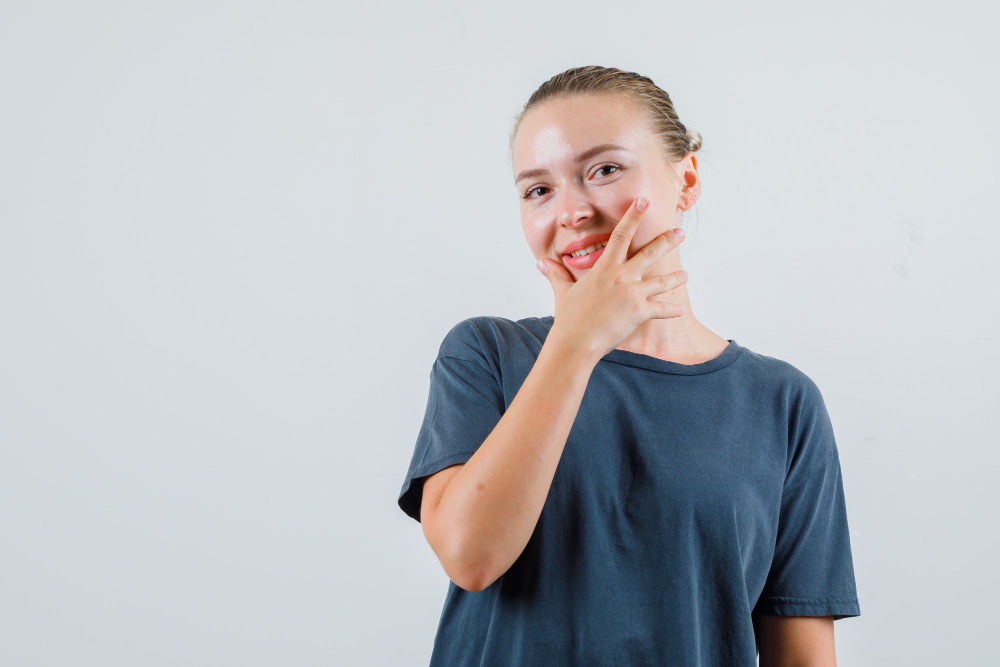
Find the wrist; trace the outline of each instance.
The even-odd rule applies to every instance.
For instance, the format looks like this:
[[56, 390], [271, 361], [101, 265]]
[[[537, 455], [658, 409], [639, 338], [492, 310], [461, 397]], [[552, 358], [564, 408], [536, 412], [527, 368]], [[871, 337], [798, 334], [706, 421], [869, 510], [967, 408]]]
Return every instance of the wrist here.
[[577, 336], [572, 335], [553, 324], [546, 338], [542, 351], [559, 360], [559, 362], [573, 367], [585, 369], [588, 374], [596, 365], [603, 355], [593, 345]]

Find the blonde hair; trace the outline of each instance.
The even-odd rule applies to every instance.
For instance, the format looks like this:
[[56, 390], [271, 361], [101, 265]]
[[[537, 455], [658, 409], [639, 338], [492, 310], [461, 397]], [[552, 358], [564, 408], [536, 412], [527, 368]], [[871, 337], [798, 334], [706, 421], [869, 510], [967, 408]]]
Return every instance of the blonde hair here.
[[515, 117], [510, 135], [509, 144], [511, 151], [520, 122], [526, 112], [545, 101], [556, 97], [587, 93], [619, 92], [639, 103], [650, 122], [652, 130], [662, 141], [668, 161], [675, 162], [681, 160], [687, 153], [700, 150], [703, 138], [699, 132], [687, 129], [679, 119], [669, 95], [649, 78], [636, 73], [609, 67], [593, 66], [583, 66], [569, 69], [552, 77], [538, 88]]

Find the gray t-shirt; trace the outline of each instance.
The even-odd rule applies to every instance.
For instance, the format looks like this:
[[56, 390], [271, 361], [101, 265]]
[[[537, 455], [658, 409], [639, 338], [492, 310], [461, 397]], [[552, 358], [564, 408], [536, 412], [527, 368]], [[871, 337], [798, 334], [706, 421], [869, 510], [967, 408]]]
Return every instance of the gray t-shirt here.
[[[450, 582], [432, 651], [431, 666], [678, 665], [755, 666], [757, 650], [751, 614], [848, 617], [860, 616], [838, 450], [825, 404], [816, 383], [789, 363], [754, 352], [732, 340], [720, 356], [691, 366], [617, 348], [607, 353], [594, 368], [534, 532], [520, 556], [500, 578], [483, 591], [470, 592]], [[418, 522], [424, 477], [453, 464], [467, 461], [491, 432], [532, 368], [554, 319], [550, 316], [513, 320], [481, 315], [461, 321], [447, 333], [431, 370], [427, 408], [397, 505]]]

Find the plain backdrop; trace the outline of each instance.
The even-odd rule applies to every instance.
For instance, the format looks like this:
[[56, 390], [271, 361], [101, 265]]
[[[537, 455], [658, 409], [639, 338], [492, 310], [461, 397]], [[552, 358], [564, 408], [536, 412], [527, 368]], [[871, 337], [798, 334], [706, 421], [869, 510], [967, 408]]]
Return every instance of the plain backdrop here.
[[721, 2], [429, 3], [229, 2], [4, 2], [0, 6], [0, 664], [5, 666], [426, 665], [449, 581], [416, 523], [396, 503], [426, 404], [430, 368], [444, 333], [466, 316], [493, 315], [514, 319], [552, 314], [553, 297], [524, 240], [506, 145], [511, 119], [538, 84], [568, 67], [595, 64], [639, 71], [669, 92], [684, 123], [702, 133], [702, 197], [684, 223], [689, 235], [681, 248], [694, 312], [713, 332], [801, 368], [823, 391], [841, 453], [861, 616], [835, 623], [841, 665], [974, 665], [996, 661], [998, 405], [998, 159], [996, 6], [986, 2]]

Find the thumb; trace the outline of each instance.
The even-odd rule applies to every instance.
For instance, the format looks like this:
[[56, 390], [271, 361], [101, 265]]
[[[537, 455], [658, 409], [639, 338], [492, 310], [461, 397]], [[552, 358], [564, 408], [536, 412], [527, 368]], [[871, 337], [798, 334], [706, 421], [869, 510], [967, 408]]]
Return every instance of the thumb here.
[[572, 277], [564, 267], [554, 262], [548, 262], [544, 259], [538, 261], [536, 265], [541, 273], [548, 279], [554, 291], [558, 292], [563, 290], [570, 286], [574, 281]]

